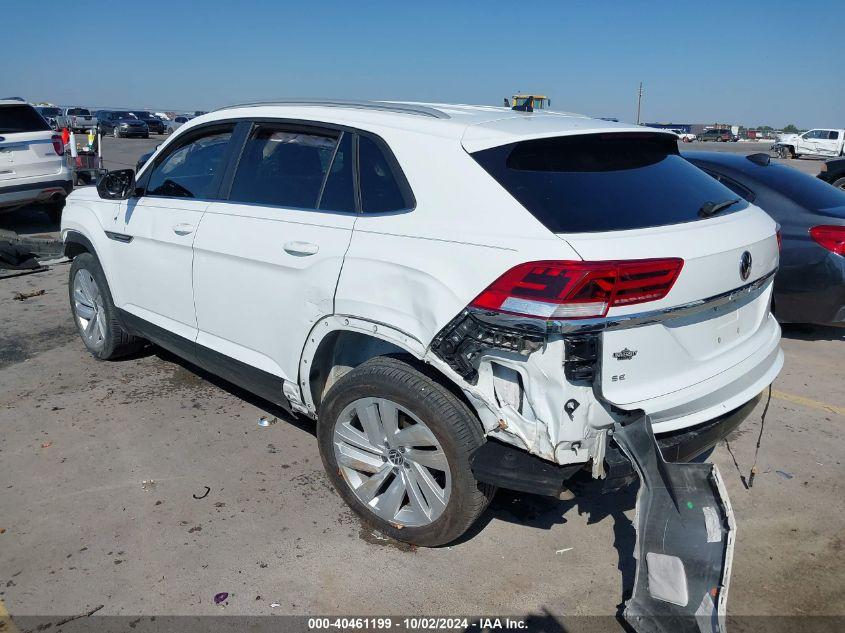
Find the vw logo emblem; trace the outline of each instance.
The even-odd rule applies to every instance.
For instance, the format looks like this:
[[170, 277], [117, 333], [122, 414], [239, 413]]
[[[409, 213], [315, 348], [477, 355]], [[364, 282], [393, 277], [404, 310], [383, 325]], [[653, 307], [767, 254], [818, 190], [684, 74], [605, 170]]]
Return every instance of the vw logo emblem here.
[[740, 262], [739, 271], [742, 280], [747, 280], [750, 275], [752, 267], [752, 257], [750, 252], [746, 251], [741, 255]]

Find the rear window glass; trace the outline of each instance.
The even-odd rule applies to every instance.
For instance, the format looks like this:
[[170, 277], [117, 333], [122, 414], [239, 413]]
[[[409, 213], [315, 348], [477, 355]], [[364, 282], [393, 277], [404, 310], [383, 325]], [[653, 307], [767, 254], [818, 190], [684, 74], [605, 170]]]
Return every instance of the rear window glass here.
[[[675, 137], [661, 134], [622, 133], [569, 136], [525, 141], [476, 152], [472, 155], [485, 170], [545, 226], [555, 233], [615, 231], [668, 225], [700, 220], [699, 210], [707, 203], [736, 199], [736, 195], [705, 173], [693, 166], [679, 155]], [[743, 200], [719, 213], [723, 215], [748, 207]]]
[[336, 138], [269, 127], [258, 127], [245, 146], [233, 181], [229, 199], [233, 201], [294, 208], [315, 209], [324, 180], [335, 152]]
[[842, 207], [845, 212], [845, 192], [817, 178], [801, 172], [796, 169], [783, 165], [770, 164], [764, 167], [751, 168], [747, 173], [764, 184], [808, 209], [817, 210]]
[[38, 113], [32, 106], [25, 104], [19, 105], [8, 105], [0, 106], [0, 134], [5, 133], [16, 133], [25, 132], [46, 131], [51, 129], [48, 123]]
[[70, 108], [67, 112], [68, 115], [85, 116], [90, 116], [89, 110], [82, 108]]
[[402, 210], [412, 208], [413, 201], [406, 199], [391, 167], [390, 162], [375, 141], [365, 136], [359, 136], [359, 164], [362, 212], [384, 212]]

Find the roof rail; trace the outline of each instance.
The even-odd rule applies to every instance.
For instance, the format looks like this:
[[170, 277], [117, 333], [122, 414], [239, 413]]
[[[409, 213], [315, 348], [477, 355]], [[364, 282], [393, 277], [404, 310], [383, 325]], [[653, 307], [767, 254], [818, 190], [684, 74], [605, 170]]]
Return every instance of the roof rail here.
[[236, 104], [219, 108], [214, 111], [237, 108], [279, 105], [300, 105], [330, 107], [340, 107], [360, 109], [385, 111], [444, 119], [450, 119], [449, 115], [433, 107], [407, 103], [379, 101], [368, 101], [321, 99], [289, 98], [283, 99]]

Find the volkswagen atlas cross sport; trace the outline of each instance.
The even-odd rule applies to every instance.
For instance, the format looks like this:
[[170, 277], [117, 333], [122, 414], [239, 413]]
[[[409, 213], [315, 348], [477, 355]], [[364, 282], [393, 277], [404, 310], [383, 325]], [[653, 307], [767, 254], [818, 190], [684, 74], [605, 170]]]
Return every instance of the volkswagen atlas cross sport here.
[[68, 297], [83, 343], [97, 359], [115, 359], [150, 341], [315, 423], [319, 447], [328, 477], [344, 501], [362, 518], [396, 539], [431, 546], [454, 541], [482, 513], [498, 486], [553, 495], [570, 494], [572, 476], [634, 480], [630, 448], [620, 451], [616, 430], [645, 415], [667, 462], [687, 461], [707, 450], [741, 421], [781, 369], [780, 331], [769, 307], [779, 253], [775, 222], [679, 155], [674, 134], [570, 114], [474, 106], [302, 101], [229, 107], [188, 121], [138, 171], [117, 170], [71, 195], [61, 223], [66, 252], [72, 259]]

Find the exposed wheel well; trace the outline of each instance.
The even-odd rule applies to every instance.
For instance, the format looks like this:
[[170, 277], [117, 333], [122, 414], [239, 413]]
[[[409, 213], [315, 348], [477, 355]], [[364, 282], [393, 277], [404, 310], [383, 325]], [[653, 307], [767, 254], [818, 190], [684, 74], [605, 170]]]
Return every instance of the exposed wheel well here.
[[70, 259], [73, 259], [80, 254], [88, 252], [96, 257], [96, 253], [92, 246], [86, 237], [75, 232], [70, 232], [65, 240], [64, 255]]
[[339, 330], [326, 335], [320, 343], [313, 357], [308, 378], [313, 402], [318, 411], [325, 395], [334, 383], [348, 372], [374, 357], [387, 356], [398, 358], [412, 366], [422, 373], [445, 387], [469, 407], [470, 412], [476, 411], [460, 388], [455, 383], [434, 367], [418, 358], [403, 348], [382, 339], [359, 332]]

